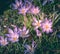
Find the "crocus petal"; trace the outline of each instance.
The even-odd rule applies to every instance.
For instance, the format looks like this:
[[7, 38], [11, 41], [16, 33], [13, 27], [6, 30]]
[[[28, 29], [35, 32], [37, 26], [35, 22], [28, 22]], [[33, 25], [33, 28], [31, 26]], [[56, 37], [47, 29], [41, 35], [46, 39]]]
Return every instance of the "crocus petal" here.
[[38, 29], [38, 27], [37, 25], [34, 29], [34, 30]]
[[36, 18], [34, 16], [33, 18], [34, 22], [38, 22]]
[[3, 39], [2, 35], [1, 37], [0, 35], [0, 40]]
[[29, 32], [29, 28], [26, 32], [27, 35]]
[[27, 35], [24, 37], [29, 37], [31, 35]]
[[51, 30], [50, 28], [50, 32], [53, 32], [52, 28]]
[[18, 6], [19, 2], [18, 0], [15, 0], [15, 2]]
[[33, 49], [35, 44], [34, 43], [36, 42], [32, 41], [32, 45]]
[[9, 37], [11, 35], [9, 34], [5, 34], [5, 36]]
[[43, 22], [41, 21], [43, 20], [39, 20], [39, 23]]
[[18, 30], [18, 28], [16, 26], [14, 29], [14, 32], [17, 32]]
[[18, 8], [16, 4], [12, 4], [13, 8], [13, 9], [17, 9]]
[[38, 30], [36, 30], [37, 36], [41, 36], [41, 32]]
[[30, 48], [32, 47], [26, 44], [24, 47], [28, 50], [32, 49]]
[[24, 25], [23, 30], [24, 31], [26, 31], [26, 27]]
[[9, 28], [8, 27], [8, 31], [11, 35], [13, 32], [13, 30]]
[[32, 25], [35, 26], [38, 24], [33, 22]]

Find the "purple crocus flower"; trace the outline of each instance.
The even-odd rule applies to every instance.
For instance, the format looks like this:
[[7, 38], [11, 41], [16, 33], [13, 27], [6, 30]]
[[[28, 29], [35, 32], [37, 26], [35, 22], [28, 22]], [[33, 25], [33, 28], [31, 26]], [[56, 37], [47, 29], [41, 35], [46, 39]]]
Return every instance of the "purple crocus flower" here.
[[18, 13], [23, 15], [27, 15], [26, 14], [29, 10], [31, 6], [31, 3], [27, 1], [26, 1], [24, 5], [22, 7], [18, 9]]
[[42, 24], [41, 26], [42, 30], [42, 31], [47, 33], [52, 32], [52, 22], [50, 18], [48, 21], [47, 17]]
[[15, 0], [15, 5], [13, 2], [12, 6], [13, 4], [13, 9], [17, 9], [22, 6], [22, 1], [21, 0], [17, 1], [19, 0]]
[[33, 7], [31, 7], [29, 12], [32, 14], [36, 15], [39, 14], [40, 10], [39, 7], [31, 6]]
[[24, 51], [24, 54], [25, 54], [29, 53], [34, 54], [35, 49], [37, 45], [36, 45], [35, 41], [33, 41], [31, 46], [26, 44], [23, 46], [27, 49]]
[[9, 41], [14, 42], [20, 41], [19, 40], [19, 35], [17, 29], [17, 27], [15, 27], [14, 30], [13, 30], [9, 28], [8, 29], [8, 34], [5, 35], [7, 36]]
[[34, 27], [35, 30], [39, 28], [41, 25], [42, 20], [37, 20], [34, 16], [33, 19], [33, 23], [32, 24], [35, 28]]
[[42, 35], [40, 31], [37, 29], [36, 32], [37, 36], [40, 37]]
[[24, 38], [29, 37], [29, 28], [28, 30], [25, 26], [21, 29], [19, 29], [20, 33], [19, 31], [20, 37]]
[[24, 6], [20, 8], [19, 7], [18, 12], [19, 14], [26, 15], [26, 14], [28, 10], [29, 9]]
[[2, 46], [6, 46], [8, 43], [7, 38], [5, 38], [2, 36], [0, 36], [0, 45]]
[[32, 6], [32, 3], [28, 1], [26, 1], [24, 5], [27, 9], [28, 7], [28, 12]]

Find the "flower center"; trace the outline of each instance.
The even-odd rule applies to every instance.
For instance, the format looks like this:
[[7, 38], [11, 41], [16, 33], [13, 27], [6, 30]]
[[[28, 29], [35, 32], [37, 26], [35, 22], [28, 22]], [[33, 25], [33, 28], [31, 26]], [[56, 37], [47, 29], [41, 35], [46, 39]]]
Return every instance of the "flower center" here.
[[25, 32], [22, 32], [22, 36], [25, 36]]
[[17, 38], [15, 37], [13, 38], [14, 42]]
[[37, 26], [40, 26], [40, 23], [38, 21]]
[[47, 25], [44, 27], [47, 29], [50, 27]]
[[1, 43], [4, 45], [7, 43], [4, 41]]
[[38, 12], [37, 9], [34, 9], [34, 12], [37, 13]]
[[22, 13], [25, 13], [25, 9], [22, 9]]

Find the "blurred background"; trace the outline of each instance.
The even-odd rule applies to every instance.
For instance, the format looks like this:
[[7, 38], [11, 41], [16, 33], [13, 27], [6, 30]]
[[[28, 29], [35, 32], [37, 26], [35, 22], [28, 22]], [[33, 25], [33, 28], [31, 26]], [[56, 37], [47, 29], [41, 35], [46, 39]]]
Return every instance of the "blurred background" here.
[[[55, 2], [53, 3], [49, 3], [51, 2], [46, 3], [43, 7], [42, 4], [45, 0], [33, 0], [36, 5], [40, 6], [41, 9], [42, 7], [44, 12], [45, 10], [45, 13], [48, 9], [48, 13], [50, 11], [51, 12], [52, 11], [52, 7], [55, 6], [55, 9], [59, 11], [60, 11], [60, 0], [52, 0]], [[16, 0], [0, 0], [0, 14], [3, 14], [4, 11], [9, 9], [11, 4]], [[40, 5], [39, 4], [40, 2]]]

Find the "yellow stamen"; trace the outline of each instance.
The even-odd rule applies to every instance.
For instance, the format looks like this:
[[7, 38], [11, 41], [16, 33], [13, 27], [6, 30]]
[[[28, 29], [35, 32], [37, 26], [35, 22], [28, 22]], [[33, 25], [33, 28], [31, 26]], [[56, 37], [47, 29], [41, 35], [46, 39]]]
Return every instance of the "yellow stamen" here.
[[50, 27], [47, 25], [44, 27], [47, 29]]
[[4, 41], [1, 43], [4, 45], [7, 43]]
[[15, 37], [13, 38], [14, 42], [17, 38]]
[[38, 21], [37, 26], [40, 26], [40, 23]]
[[26, 12], [24, 11], [26, 10], [22, 9], [22, 13]]

